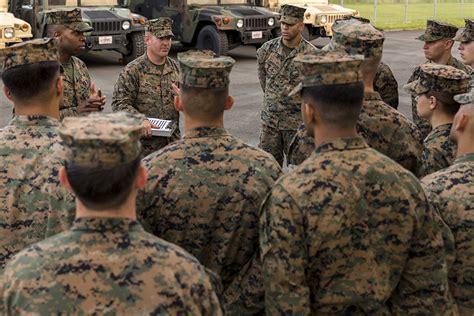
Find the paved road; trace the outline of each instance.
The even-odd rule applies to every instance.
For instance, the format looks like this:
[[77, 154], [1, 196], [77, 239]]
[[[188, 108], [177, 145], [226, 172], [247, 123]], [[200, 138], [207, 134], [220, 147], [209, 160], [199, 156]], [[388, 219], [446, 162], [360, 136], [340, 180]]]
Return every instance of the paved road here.
[[[257, 66], [254, 47], [239, 47], [229, 53], [237, 61], [232, 71], [230, 91], [235, 100], [234, 106], [230, 112], [226, 113], [225, 122], [226, 126], [234, 135], [251, 144], [257, 144], [260, 125], [259, 118], [259, 111], [261, 106], [262, 94], [257, 75]], [[400, 103], [399, 110], [411, 118], [410, 101], [408, 95], [403, 91], [402, 86], [408, 79], [416, 65], [424, 61], [422, 50], [422, 43], [414, 39], [423, 31], [406, 31], [402, 32], [387, 32], [383, 59], [392, 69], [399, 84]], [[102, 88], [102, 93], [108, 96], [106, 110], [110, 110], [110, 104], [114, 84], [122, 67], [118, 61], [119, 55], [113, 52], [102, 52], [87, 55], [83, 58], [87, 64], [96, 87]], [[0, 127], [6, 125], [11, 115], [11, 106], [2, 94], [0, 98]], [[177, 46], [173, 48], [172, 56], [183, 49]], [[316, 45], [323, 45], [327, 39], [315, 40]], [[454, 55], [458, 57], [457, 44], [453, 50]]]

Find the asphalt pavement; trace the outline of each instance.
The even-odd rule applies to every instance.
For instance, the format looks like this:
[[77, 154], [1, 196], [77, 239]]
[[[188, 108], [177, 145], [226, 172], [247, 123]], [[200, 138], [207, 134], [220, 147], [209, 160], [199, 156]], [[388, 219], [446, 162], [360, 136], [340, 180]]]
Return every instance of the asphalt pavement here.
[[[231, 74], [230, 94], [234, 97], [235, 102], [233, 108], [225, 114], [225, 125], [232, 134], [251, 144], [257, 145], [260, 126], [259, 115], [263, 98], [263, 94], [258, 79], [257, 71], [256, 50], [251, 46], [242, 46], [228, 52], [236, 61]], [[399, 84], [399, 91], [400, 101], [399, 110], [411, 118], [411, 110], [410, 99], [407, 93], [403, 91], [403, 84], [407, 81], [415, 67], [424, 61], [424, 56], [422, 50], [423, 43], [414, 39], [424, 31], [403, 31], [399, 32], [387, 32], [384, 47], [383, 61], [390, 66]], [[100, 88], [107, 97], [106, 111], [110, 111], [110, 106], [114, 85], [123, 66], [119, 61], [120, 55], [114, 52], [98, 52], [86, 54], [82, 58], [86, 63], [96, 88]], [[12, 106], [1, 92], [0, 101], [0, 127], [5, 126], [11, 118]], [[170, 57], [176, 57], [176, 53], [184, 49], [179, 45], [174, 45]], [[317, 39], [312, 42], [319, 46], [328, 43], [328, 39]], [[459, 57], [457, 42], [453, 49], [453, 55]]]

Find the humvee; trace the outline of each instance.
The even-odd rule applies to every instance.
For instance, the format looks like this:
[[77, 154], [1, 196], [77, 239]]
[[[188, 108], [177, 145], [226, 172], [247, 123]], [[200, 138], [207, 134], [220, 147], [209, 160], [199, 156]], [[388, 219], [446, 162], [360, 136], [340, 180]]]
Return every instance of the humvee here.
[[348, 16], [359, 16], [359, 11], [350, 9], [337, 5], [329, 4], [328, 0], [257, 0], [261, 2], [258, 4], [277, 12], [283, 4], [289, 4], [307, 8], [304, 17], [305, 27], [303, 33], [303, 38], [310, 40], [319, 37], [332, 37], [332, 26], [335, 20], [341, 19]]
[[195, 46], [199, 49], [213, 50], [217, 55], [225, 55], [230, 50], [240, 45], [253, 45], [257, 47], [280, 34], [278, 19], [279, 15], [264, 8], [246, 4], [248, 0], [128, 0], [128, 6], [131, 10], [148, 18], [169, 17], [173, 20], [173, 32], [176, 39], [186, 46]]
[[84, 21], [88, 23], [93, 27], [93, 31], [86, 36], [87, 49], [92, 51], [105, 50], [111, 50], [119, 52], [122, 56], [124, 62], [127, 63], [142, 55], [145, 51], [144, 36], [144, 26], [146, 19], [142, 16], [133, 13], [127, 8], [120, 6], [123, 4], [115, 0], [12, 0], [11, 8], [16, 15], [29, 22], [33, 28], [34, 37], [42, 37], [46, 36], [46, 22], [45, 15], [48, 11], [65, 9], [71, 10], [77, 7], [81, 8]]
[[25, 39], [31, 38], [32, 36], [31, 26], [27, 22], [17, 18], [11, 13], [8, 12], [8, 5], [7, 0], [0, 0], [0, 48], [4, 48], [8, 45], [16, 43], [21, 42]]

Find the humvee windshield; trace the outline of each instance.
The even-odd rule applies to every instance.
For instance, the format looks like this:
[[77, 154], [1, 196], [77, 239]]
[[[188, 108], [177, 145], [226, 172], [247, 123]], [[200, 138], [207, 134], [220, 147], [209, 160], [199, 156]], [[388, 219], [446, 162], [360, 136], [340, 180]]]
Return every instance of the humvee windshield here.
[[48, 3], [50, 7], [59, 6], [74, 7], [78, 7], [85, 6], [83, 7], [100, 6], [111, 6], [111, 7], [120, 5], [118, 0], [49, 0]]
[[212, 5], [227, 5], [238, 4], [243, 5], [241, 4], [246, 4], [249, 2], [246, 0], [220, 0], [218, 4], [218, 1], [216, 0], [188, 0], [188, 4], [193, 5], [205, 6]]

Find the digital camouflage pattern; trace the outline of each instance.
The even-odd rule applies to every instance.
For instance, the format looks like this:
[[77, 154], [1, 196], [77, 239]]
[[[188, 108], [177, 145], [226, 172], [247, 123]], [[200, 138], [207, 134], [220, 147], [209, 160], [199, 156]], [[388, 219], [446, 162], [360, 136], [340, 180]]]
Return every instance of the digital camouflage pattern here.
[[455, 101], [461, 104], [467, 104], [472, 103], [474, 99], [473, 95], [474, 93], [474, 88], [473, 90], [474, 84], [474, 73], [471, 73], [470, 90], [470, 91], [466, 93], [458, 94], [453, 97]]
[[[179, 115], [174, 106], [174, 98], [175, 94], [172, 88], [172, 84], [178, 84], [180, 79], [180, 70], [177, 62], [168, 57], [162, 68], [152, 63], [146, 53], [127, 65], [120, 74], [114, 88], [113, 98], [111, 106], [113, 111], [124, 111], [143, 114], [147, 117], [171, 120], [175, 122], [179, 122]], [[180, 138], [179, 129], [178, 128], [170, 138], [162, 137], [145, 137], [141, 139], [144, 155], [145, 156], [155, 151]]]
[[349, 54], [353, 55], [360, 54], [365, 56], [365, 58], [372, 58], [376, 56], [381, 56], [383, 52], [383, 43], [385, 39], [384, 32], [376, 28], [369, 23], [365, 23], [361, 21], [354, 22], [353, 20], [338, 20], [332, 25], [333, 36], [332, 40], [336, 47], [343, 47]]
[[15, 116], [5, 128], [0, 131], [0, 163], [2, 170], [0, 177], [0, 271], [2, 271], [7, 261], [15, 254], [27, 246], [68, 229], [74, 218], [74, 199], [60, 184], [58, 174], [66, 155], [65, 150], [58, 134], [59, 122], [55, 119], [42, 116]]
[[88, 32], [94, 29], [87, 23], [83, 21], [81, 9], [77, 8], [71, 10], [59, 10], [51, 11], [46, 13], [46, 25], [63, 25], [73, 30], [80, 32]]
[[[422, 141], [420, 133], [414, 124], [402, 114], [384, 103], [378, 93], [365, 93], [364, 97], [364, 101], [356, 127], [359, 134], [364, 137], [369, 146], [389, 157], [411, 172], [416, 173], [420, 165], [421, 156], [423, 151]], [[290, 164], [297, 165], [301, 163], [310, 156], [314, 149], [314, 142], [313, 138], [307, 135], [304, 125], [301, 125], [297, 132], [295, 137], [292, 142], [290, 149], [289, 160]]]
[[421, 166], [417, 176], [421, 177], [426, 176], [439, 170], [444, 169], [451, 165], [455, 161], [457, 147], [456, 143], [449, 138], [452, 123], [445, 124], [435, 127], [428, 135], [423, 144], [423, 152], [421, 160]]
[[455, 37], [458, 29], [455, 25], [444, 22], [432, 20], [427, 20], [427, 26], [424, 33], [415, 39], [422, 41], [428, 42], [435, 41], [442, 39], [451, 39]]
[[454, 38], [456, 41], [465, 42], [469, 42], [474, 41], [474, 20], [465, 19], [465, 27], [464, 29], [459, 35]]
[[6, 47], [0, 50], [1, 72], [14, 67], [26, 65], [40, 62], [53, 61], [58, 62], [58, 55], [56, 46], [54, 40], [49, 38], [47, 39], [36, 39]]
[[173, 20], [171, 18], [167, 17], [160, 17], [160, 18], [149, 20], [146, 21], [145, 26], [145, 31], [148, 32], [152, 33], [154, 36], [158, 38], [170, 36], [174, 36], [172, 29]]
[[206, 52], [198, 53], [191, 51], [183, 53], [178, 53], [178, 59], [181, 71], [181, 76], [180, 83], [184, 86], [197, 88], [214, 89], [219, 89], [229, 87], [229, 76], [235, 60], [230, 57], [225, 56], [219, 57], [211, 56], [205, 53]]
[[77, 218], [70, 230], [29, 247], [21, 252], [7, 267], [5, 271], [2, 293], [3, 305], [2, 314], [81, 315], [90, 314], [105, 315], [223, 315], [212, 282], [205, 269], [196, 259], [180, 248], [145, 232], [138, 222], [123, 218]]
[[300, 73], [300, 83], [290, 92], [290, 96], [299, 95], [302, 88], [307, 87], [324, 85], [341, 84], [353, 83], [362, 81], [362, 74], [360, 71], [360, 66], [365, 58], [361, 55], [349, 55], [343, 50], [333, 50], [329, 51], [320, 51], [313, 54], [299, 54], [295, 57], [294, 62]]
[[[413, 121], [420, 131], [424, 139], [431, 130], [431, 126], [428, 120], [419, 117], [416, 106], [417, 103], [415, 99], [417, 94], [412, 94], [411, 98], [412, 100], [412, 117]], [[460, 61], [454, 57], [451, 56], [447, 64], [448, 66], [452, 66], [465, 72], [468, 74], [471, 74], [471, 68]], [[421, 72], [421, 65], [414, 69], [414, 71], [407, 83], [408, 84], [420, 78]], [[432, 63], [432, 61], [428, 60], [423, 64]]]
[[262, 130], [260, 136], [260, 142], [259, 147], [272, 154], [281, 166], [283, 162], [283, 153], [288, 154], [289, 146], [295, 132], [302, 121], [300, 107], [301, 99], [299, 95], [288, 96], [289, 94], [296, 86], [299, 82], [299, 72], [294, 61], [295, 56], [300, 53], [309, 53], [318, 51], [312, 44], [302, 38], [299, 46], [292, 51], [287, 55], [284, 50], [281, 37], [263, 43], [261, 48], [257, 50], [258, 74], [261, 86], [264, 93], [263, 107], [261, 114]]
[[388, 65], [382, 62], [381, 62], [376, 73], [374, 81], [374, 90], [379, 93], [383, 101], [394, 109], [398, 108], [399, 101], [398, 88], [398, 84], [392, 71]]
[[71, 56], [70, 63], [66, 64], [61, 64], [64, 70], [63, 77], [63, 101], [60, 105], [60, 119], [63, 119], [64, 117], [77, 116], [79, 115], [78, 108], [78, 103], [86, 102], [90, 95], [91, 79], [86, 66], [84, 62], [75, 56]]
[[296, 24], [297, 23], [303, 22], [304, 18], [304, 14], [306, 10], [306, 8], [302, 7], [300, 7], [288, 4], [286, 4], [281, 6], [280, 11], [281, 16], [280, 18], [280, 22], [286, 23], [292, 25]]
[[456, 246], [456, 259], [452, 267], [449, 272], [449, 282], [450, 290], [455, 300], [461, 316], [474, 315], [474, 265], [472, 259], [474, 256], [474, 231], [472, 228], [474, 225], [474, 154], [470, 153], [462, 156], [455, 160], [452, 166], [432, 174], [422, 179], [422, 183], [428, 188], [429, 196], [431, 202], [436, 205], [442, 217], [454, 234]]
[[225, 129], [203, 127], [188, 130], [183, 139], [178, 141], [147, 157], [143, 161], [148, 173], [148, 182], [138, 201], [138, 211], [145, 228], [157, 236], [180, 246], [191, 253], [204, 265], [220, 276], [222, 280], [226, 313], [230, 315], [254, 313], [263, 309], [263, 279], [258, 254], [258, 224], [259, 208], [265, 196], [270, 190], [274, 182], [281, 174], [281, 170], [270, 154], [246, 144], [230, 135]]
[[120, 164], [129, 163], [138, 157], [141, 152], [141, 146], [139, 140], [144, 128], [143, 122], [145, 117], [140, 114], [125, 112], [121, 112], [109, 113], [105, 114], [99, 113], [93, 113], [85, 117], [77, 117], [65, 118], [62, 123], [59, 133], [64, 142], [67, 147], [67, 157], [68, 161], [78, 166], [92, 168], [110, 168]]
[[420, 95], [432, 91], [456, 94], [467, 93], [469, 86], [470, 75], [464, 71], [451, 66], [428, 63], [420, 66], [420, 70], [418, 79], [406, 85], [403, 87], [413, 94]]
[[262, 206], [260, 222], [260, 241], [265, 281], [266, 315], [455, 315], [457, 311], [450, 296], [447, 281], [447, 269], [441, 228], [437, 224], [440, 219], [430, 206], [418, 181], [412, 174], [382, 154], [370, 148], [361, 137], [340, 138], [322, 145], [302, 164], [278, 180]]

